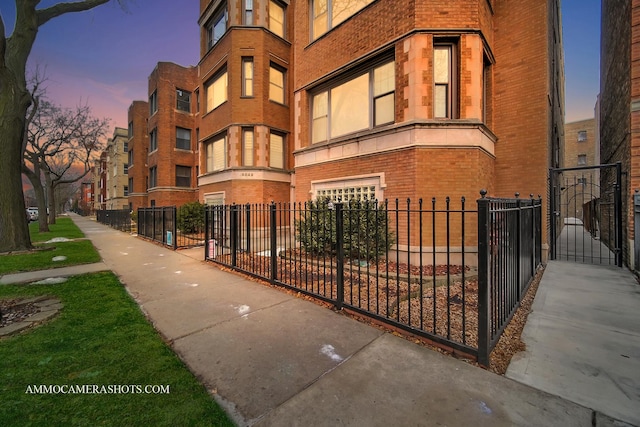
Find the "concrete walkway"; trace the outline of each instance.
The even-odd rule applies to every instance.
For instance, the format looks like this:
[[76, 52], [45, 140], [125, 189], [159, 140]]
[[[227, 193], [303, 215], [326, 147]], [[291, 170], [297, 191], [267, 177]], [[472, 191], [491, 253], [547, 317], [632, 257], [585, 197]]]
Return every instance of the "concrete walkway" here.
[[89, 219], [72, 215], [73, 219], [99, 250], [106, 266], [117, 274], [151, 321], [187, 365], [239, 425], [274, 426], [402, 426], [406, 425], [491, 426], [619, 426], [623, 424], [589, 408], [473, 366], [373, 328], [330, 310], [199, 261], [198, 250], [172, 251], [121, 232], [112, 230]]
[[550, 261], [547, 265], [522, 336], [528, 350], [515, 355], [505, 376], [520, 382], [580, 404], [635, 425], [640, 425], [640, 286], [634, 276], [626, 269], [609, 266], [581, 264], [563, 261]]

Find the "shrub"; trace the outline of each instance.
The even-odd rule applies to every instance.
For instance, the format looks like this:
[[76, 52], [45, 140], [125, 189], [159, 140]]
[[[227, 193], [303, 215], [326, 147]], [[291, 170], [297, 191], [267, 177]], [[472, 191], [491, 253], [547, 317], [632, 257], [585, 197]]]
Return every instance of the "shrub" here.
[[180, 207], [177, 211], [177, 228], [184, 233], [195, 233], [203, 229], [205, 217], [205, 205], [198, 202], [190, 202]]
[[[386, 253], [395, 242], [393, 234], [389, 229], [387, 211], [384, 205], [380, 205], [376, 202], [364, 202], [352, 200], [343, 204], [343, 230], [344, 252], [346, 257], [365, 260], [371, 260]], [[296, 221], [296, 230], [297, 238], [306, 251], [316, 255], [335, 255], [337, 251], [336, 212], [330, 204], [330, 200], [325, 198], [307, 203], [302, 219]]]

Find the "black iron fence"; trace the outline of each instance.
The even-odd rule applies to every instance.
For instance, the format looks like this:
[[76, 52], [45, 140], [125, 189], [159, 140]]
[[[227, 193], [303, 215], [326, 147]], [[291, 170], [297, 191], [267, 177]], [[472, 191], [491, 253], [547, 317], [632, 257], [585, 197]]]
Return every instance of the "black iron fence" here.
[[131, 212], [127, 209], [120, 210], [96, 210], [96, 220], [100, 223], [107, 225], [118, 230], [127, 232], [131, 232]]
[[346, 308], [477, 358], [483, 365], [488, 365], [489, 355], [512, 316], [541, 262], [541, 201], [532, 199], [491, 199], [483, 196], [471, 209], [464, 199], [439, 201], [435, 199], [414, 201], [333, 203], [328, 200], [293, 204], [286, 203], [208, 206], [205, 215], [205, 259], [227, 266], [332, 303], [339, 309]]
[[497, 199], [484, 197], [478, 200], [478, 318], [478, 358], [481, 363], [488, 362], [489, 356], [519, 305], [541, 263], [542, 250], [541, 227], [541, 199]]
[[204, 206], [202, 206], [202, 212], [194, 212], [193, 209], [188, 212], [183, 213], [173, 205], [168, 207], [158, 207], [138, 208], [137, 217], [138, 235], [152, 240], [174, 249], [191, 247], [204, 245]]

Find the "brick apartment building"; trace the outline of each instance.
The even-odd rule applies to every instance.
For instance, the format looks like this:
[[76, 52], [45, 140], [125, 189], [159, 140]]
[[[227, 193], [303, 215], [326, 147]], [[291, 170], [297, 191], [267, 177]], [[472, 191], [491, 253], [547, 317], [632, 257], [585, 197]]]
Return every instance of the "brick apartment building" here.
[[[624, 263], [632, 268], [638, 269], [639, 256], [634, 253], [638, 251], [638, 242], [634, 242], [635, 231], [633, 197], [635, 190], [640, 189], [640, 136], [637, 131], [640, 127], [640, 1], [636, 0], [602, 1], [602, 13], [600, 89], [600, 136], [601, 146], [600, 157], [603, 164], [622, 162], [623, 177], [622, 188], [622, 216], [623, 232], [622, 247]], [[614, 171], [603, 171], [602, 178], [603, 184], [615, 181]]]
[[103, 150], [99, 158], [95, 160], [93, 171], [93, 179], [95, 192], [94, 201], [94, 210], [102, 210], [106, 209], [107, 189], [107, 154], [106, 150]]
[[113, 134], [112, 138], [108, 139], [107, 146], [105, 150], [106, 154], [106, 195], [105, 200], [107, 209], [111, 210], [128, 208], [129, 204], [128, 199], [128, 182], [127, 159], [128, 140], [127, 129], [116, 127]]
[[[564, 168], [569, 168], [599, 165], [599, 138], [597, 137], [596, 122], [595, 117], [565, 124], [564, 133]], [[582, 221], [586, 220], [583, 211], [585, 203], [600, 197], [600, 171], [596, 169], [585, 170], [565, 171], [562, 175], [562, 203], [565, 208], [560, 210], [564, 213]]]
[[148, 183], [148, 156], [149, 136], [147, 128], [147, 123], [149, 115], [149, 104], [145, 101], [133, 101], [128, 110], [128, 178], [129, 206], [132, 211], [136, 211], [140, 207], [144, 207], [148, 206], [148, 199], [147, 195]]
[[[548, 168], [562, 165], [563, 149], [564, 83], [559, 1], [498, 0], [452, 0], [445, 2], [402, 0], [316, 0], [294, 2], [281, 0], [200, 0], [201, 60], [193, 70], [162, 62], [150, 77], [149, 108], [153, 111], [146, 130], [150, 140], [148, 157], [138, 147], [137, 120], [130, 108], [129, 119], [133, 126], [133, 157], [130, 172], [133, 205], [180, 204], [191, 197], [210, 204], [309, 200], [318, 197], [377, 199], [432, 197], [475, 200], [483, 187], [493, 196], [546, 195], [548, 190]], [[177, 126], [192, 130], [192, 153], [177, 149], [171, 141]], [[193, 153], [190, 188], [175, 185], [173, 168], [188, 167], [188, 155]], [[174, 107], [177, 89], [191, 91], [191, 113], [187, 114]], [[137, 184], [142, 180], [137, 162], [147, 161], [148, 192]], [[153, 146], [153, 129], [157, 129], [157, 151]], [[180, 170], [180, 176], [186, 179], [188, 169]]]

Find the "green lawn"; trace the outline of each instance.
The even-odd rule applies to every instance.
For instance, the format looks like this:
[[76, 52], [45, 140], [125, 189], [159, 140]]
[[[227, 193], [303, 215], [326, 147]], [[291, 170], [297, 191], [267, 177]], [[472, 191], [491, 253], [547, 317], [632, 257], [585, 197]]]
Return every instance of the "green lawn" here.
[[39, 230], [38, 221], [29, 223], [29, 229], [32, 243], [43, 242], [50, 240], [57, 237], [62, 237], [70, 239], [82, 238], [84, 235], [80, 229], [74, 224], [70, 217], [58, 217], [55, 224], [49, 226], [50, 231], [45, 233], [40, 233]]
[[[14, 254], [7, 256], [0, 256], [0, 275], [25, 271], [31, 271], [82, 264], [98, 262], [101, 258], [89, 240], [82, 240], [66, 242], [45, 243], [55, 238], [79, 239], [85, 236], [69, 217], [57, 218], [56, 224], [50, 225], [50, 231], [45, 233], [38, 232], [38, 222], [29, 223], [29, 229], [32, 242], [37, 250], [29, 253]], [[59, 261], [53, 261], [53, 257], [65, 256], [67, 259]]]
[[[17, 296], [52, 295], [62, 300], [64, 307], [59, 316], [48, 323], [26, 333], [0, 340], [0, 425], [15, 426], [99, 425], [156, 426], [220, 426], [233, 425], [225, 414], [159, 336], [113, 274], [109, 272], [71, 277], [66, 283], [56, 285], [0, 286], [0, 298], [13, 298]], [[169, 394], [34, 394], [26, 391], [42, 385], [66, 386], [81, 385], [113, 386], [132, 385], [169, 385]]]
[[[77, 240], [79, 241], [62, 242], [47, 244], [40, 244], [36, 246], [43, 250], [38, 250], [28, 253], [5, 255], [0, 255], [0, 275], [17, 272], [38, 270], [61, 267], [72, 265], [91, 263], [102, 260], [90, 240]], [[63, 256], [68, 257], [64, 260], [58, 261], [53, 261], [53, 258]]]

